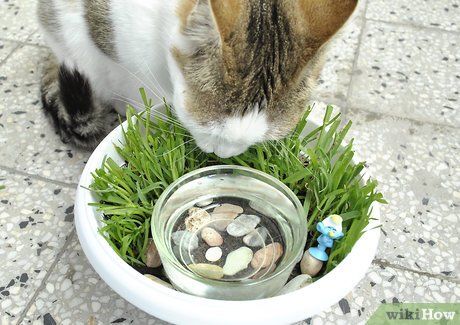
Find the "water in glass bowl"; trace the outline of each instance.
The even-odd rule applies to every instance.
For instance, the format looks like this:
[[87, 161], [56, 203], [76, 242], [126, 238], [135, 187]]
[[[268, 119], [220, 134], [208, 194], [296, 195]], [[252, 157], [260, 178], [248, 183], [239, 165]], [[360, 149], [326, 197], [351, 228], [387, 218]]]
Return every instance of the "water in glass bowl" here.
[[287, 228], [283, 217], [279, 215], [279, 210], [266, 201], [262, 202], [255, 197], [241, 197], [235, 194], [231, 196], [223, 196], [196, 200], [191, 204], [178, 208], [169, 219], [166, 228], [171, 230], [170, 244], [176, 258], [185, 267], [199, 276], [210, 279], [231, 282], [243, 281], [247, 282], [269, 276], [283, 258], [285, 246]]

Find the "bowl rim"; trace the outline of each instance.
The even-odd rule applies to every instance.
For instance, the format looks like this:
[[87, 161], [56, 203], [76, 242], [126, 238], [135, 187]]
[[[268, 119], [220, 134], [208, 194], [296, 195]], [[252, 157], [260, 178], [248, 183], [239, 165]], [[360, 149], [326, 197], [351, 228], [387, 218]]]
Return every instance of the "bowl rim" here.
[[[270, 180], [278, 187], [286, 193], [281, 193], [289, 199], [293, 201], [294, 207], [297, 213], [297, 217], [306, 228], [307, 222], [303, 206], [298, 198], [291, 189], [279, 180], [271, 175], [256, 169], [248, 167], [236, 165], [212, 165], [197, 169], [183, 175], [169, 185], [163, 192], [158, 199], [153, 210], [152, 217], [159, 214], [158, 209], [165, 201], [166, 197], [173, 189], [186, 180], [203, 173], [221, 170], [235, 171], [236, 170], [258, 175], [266, 180]], [[298, 239], [300, 251], [293, 254], [288, 261], [284, 261], [278, 265], [282, 264], [283, 268], [275, 268], [276, 272], [274, 272], [267, 277], [258, 279], [244, 285], [250, 287], [256, 286], [266, 282], [280, 275], [298, 261], [299, 256], [303, 255], [303, 250], [307, 237], [307, 232]], [[177, 260], [172, 260], [169, 256], [172, 254], [166, 254], [169, 264], [184, 275], [191, 277], [194, 281], [216, 286], [239, 287], [240, 285], [234, 282], [225, 282], [225, 284], [221, 281], [211, 279], [207, 279], [197, 276], [181, 266]], [[166, 249], [162, 238], [159, 243], [154, 241], [158, 249]], [[150, 222], [152, 234], [159, 235], [155, 228], [156, 222]], [[272, 188], [274, 188], [274, 184], [267, 184]], [[243, 176], [250, 177], [248, 174]]]
[[[122, 128], [126, 128], [126, 121], [116, 128], [99, 144], [88, 160], [80, 179], [77, 190], [74, 209], [76, 230], [82, 248], [90, 263], [102, 279], [115, 291], [126, 300], [149, 314], [169, 322], [193, 324], [214, 324], [217, 316], [220, 324], [248, 324], [261, 323], [270, 324], [291, 323], [305, 319], [319, 313], [337, 302], [349, 293], [365, 275], [377, 251], [380, 235], [380, 205], [376, 203], [372, 205], [371, 219], [363, 234], [346, 258], [330, 272], [312, 284], [296, 291], [284, 295], [255, 300], [239, 301], [216, 300], [189, 295], [166, 287], [145, 277], [123, 261], [98, 232], [98, 224], [95, 208], [87, 204], [94, 201], [92, 193], [86, 189], [92, 181], [92, 172], [99, 168], [106, 157], [118, 157], [113, 145], [123, 143]], [[363, 179], [367, 179], [369, 175], [363, 170]]]

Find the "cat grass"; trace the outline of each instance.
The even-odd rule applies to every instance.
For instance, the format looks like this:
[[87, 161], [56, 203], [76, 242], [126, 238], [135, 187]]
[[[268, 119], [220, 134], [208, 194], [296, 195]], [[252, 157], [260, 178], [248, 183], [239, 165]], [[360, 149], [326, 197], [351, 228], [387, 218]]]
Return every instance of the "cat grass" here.
[[382, 195], [377, 189], [377, 182], [371, 179], [363, 180], [361, 172], [365, 162], [354, 164], [353, 140], [344, 145], [344, 140], [351, 126], [351, 121], [342, 127], [342, 121], [339, 114], [333, 116], [333, 108], [329, 105], [324, 112], [323, 124], [304, 136], [303, 132], [307, 124], [307, 119], [313, 108], [309, 107], [294, 131], [284, 139], [255, 145], [239, 156], [223, 159], [213, 154], [207, 154], [198, 149], [191, 136], [180, 124], [166, 104], [166, 116], [150, 119], [152, 101], [147, 99], [145, 92], [141, 92], [146, 111], [137, 115], [130, 106], [127, 112], [127, 124], [123, 129], [124, 144], [114, 144], [119, 155], [126, 161], [122, 167], [110, 158], [105, 159], [101, 167], [93, 173], [94, 180], [89, 189], [97, 195], [99, 202], [92, 203], [104, 216], [100, 233], [123, 260], [134, 267], [145, 267], [145, 256], [151, 231], [150, 227], [152, 211], [157, 200], [166, 187], [181, 176], [198, 168], [222, 164], [239, 165], [256, 169], [272, 175], [283, 182], [296, 194], [303, 205], [308, 223], [309, 234], [306, 248], [316, 244], [317, 233], [315, 229], [316, 223], [333, 214], [340, 214], [343, 218], [344, 237], [336, 242], [330, 253], [330, 257], [322, 272], [327, 273], [342, 261], [351, 250], [369, 222], [372, 202], [386, 203]]

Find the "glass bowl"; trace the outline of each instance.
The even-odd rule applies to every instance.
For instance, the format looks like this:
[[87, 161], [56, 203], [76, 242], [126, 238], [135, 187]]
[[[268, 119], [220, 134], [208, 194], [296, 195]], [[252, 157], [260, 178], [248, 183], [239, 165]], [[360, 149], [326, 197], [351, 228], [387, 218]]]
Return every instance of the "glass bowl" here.
[[[154, 209], [152, 219], [152, 234], [166, 273], [174, 287], [178, 290], [194, 295], [213, 299], [238, 300], [249, 300], [270, 297], [277, 293], [287, 281], [295, 265], [300, 261], [307, 238], [307, 224], [306, 215], [300, 202], [294, 193], [285, 185], [273, 177], [257, 170], [238, 166], [211, 166], [194, 171], [183, 176], [170, 185], [159, 198]], [[259, 275], [242, 277], [231, 280], [218, 280], [206, 278], [192, 271], [188, 266], [181, 262], [175, 253], [171, 239], [180, 216], [190, 208], [201, 202], [220, 199], [225, 198], [247, 200], [252, 208], [258, 211], [274, 222], [281, 235], [284, 248], [282, 256], [270, 271]]]

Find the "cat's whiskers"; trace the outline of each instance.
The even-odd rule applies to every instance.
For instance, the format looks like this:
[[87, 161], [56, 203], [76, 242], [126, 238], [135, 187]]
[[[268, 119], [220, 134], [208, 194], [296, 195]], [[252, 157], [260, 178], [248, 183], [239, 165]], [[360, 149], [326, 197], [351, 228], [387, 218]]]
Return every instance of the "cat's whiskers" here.
[[145, 86], [152, 94], [154, 96], [161, 101], [163, 100], [150, 86], [144, 83], [144, 81], [142, 81], [140, 77], [135, 74], [127, 68], [117, 62], [115, 62], [116, 65], [120, 67], [127, 72], [131, 77], [135, 78], [135, 79], [141, 86]]
[[[114, 91], [112, 92], [115, 96], [115, 99], [127, 104], [139, 111], [145, 110], [145, 106], [144, 104], [140, 102], [122, 95]], [[178, 121], [160, 111], [156, 110], [152, 114], [156, 114], [169, 123], [172, 124], [181, 129], [186, 130], [186, 128], [181, 125]]]
[[[166, 93], [152, 73], [150, 67], [144, 57], [139, 64], [138, 62], [136, 65], [138, 72], [135, 74], [140, 74], [144, 76], [147, 80], [147, 81], [162, 98], [162, 101], [164, 101], [166, 97]], [[148, 69], [148, 73], [144, 70]], [[142, 63], [144, 67], [141, 66]]]
[[[146, 75], [150, 82], [154, 83], [162, 96], [163, 96], [164, 100], [166, 97], [166, 92], [161, 85], [158, 80], [153, 73], [148, 62], [147, 62], [144, 57], [143, 61], [147, 68], [148, 74]], [[152, 78], [153, 78], [153, 80], [149, 79]]]
[[190, 139], [169, 150], [168, 151], [158, 155], [154, 155], [153, 157], [161, 157], [169, 154], [170, 153], [183, 146], [185, 146], [189, 143], [193, 141], [194, 141], [193, 137], [192, 139]]
[[179, 160], [181, 159], [181, 160], [186, 158], [198, 149], [199, 151], [200, 149], [196, 144], [194, 148], [194, 149], [191, 150], [182, 157], [180, 157], [173, 162], [174, 163], [175, 163]]

